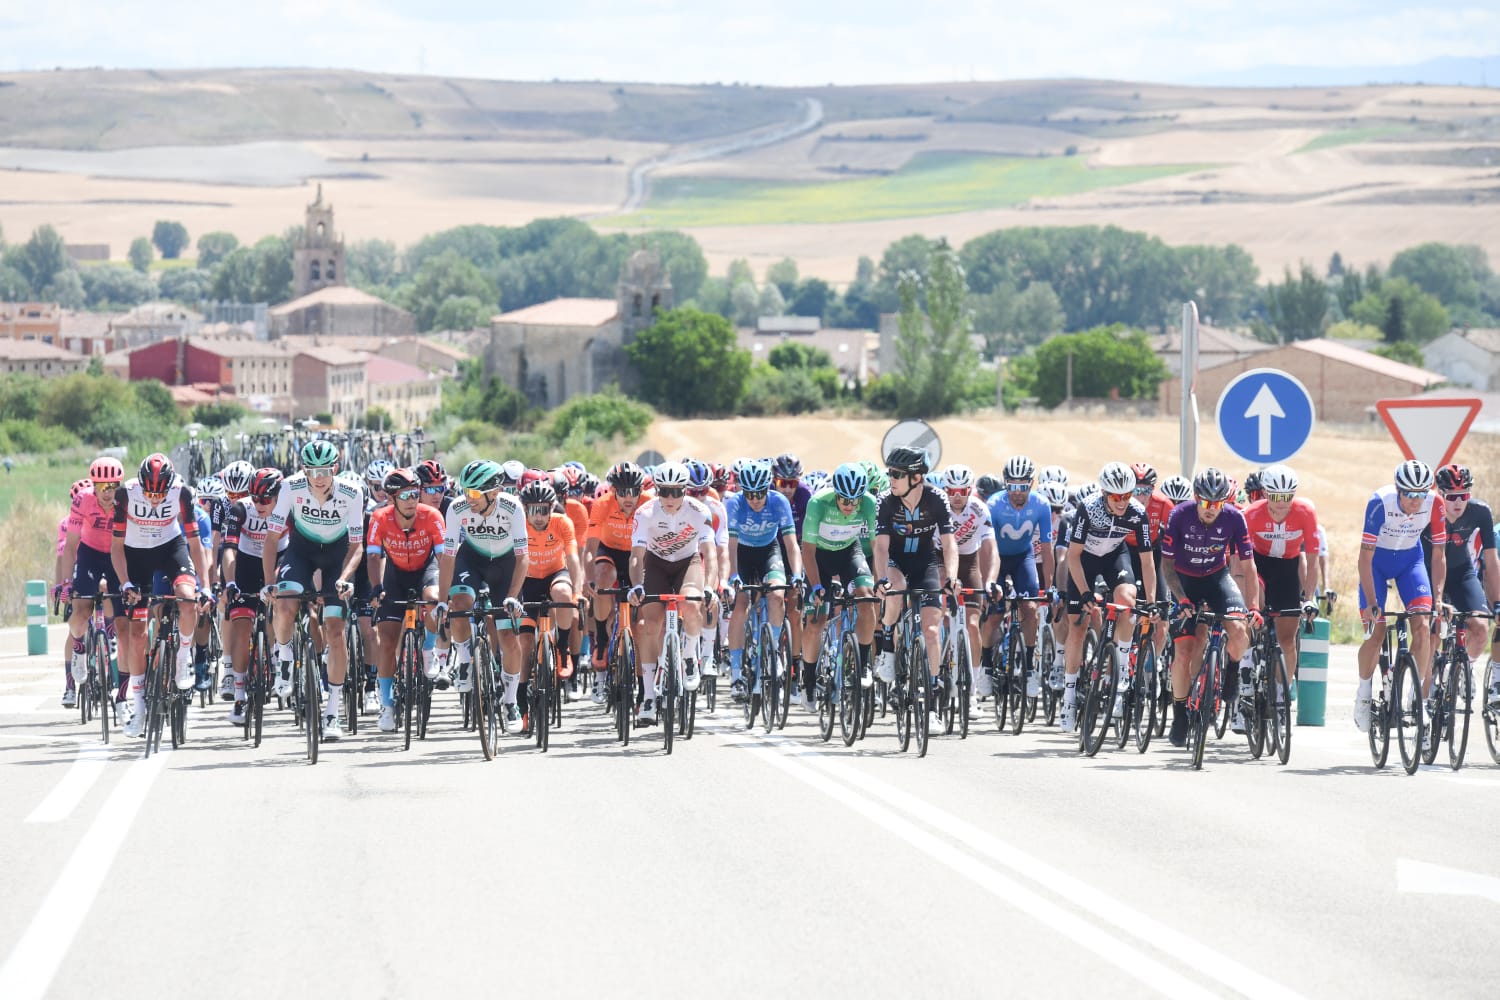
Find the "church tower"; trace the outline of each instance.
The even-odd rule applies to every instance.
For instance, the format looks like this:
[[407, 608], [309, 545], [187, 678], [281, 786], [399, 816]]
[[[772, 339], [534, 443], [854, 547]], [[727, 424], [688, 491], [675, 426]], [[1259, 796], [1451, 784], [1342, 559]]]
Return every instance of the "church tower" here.
[[294, 248], [294, 293], [300, 297], [321, 288], [345, 284], [344, 244], [334, 231], [332, 206], [324, 203], [320, 183], [315, 201], [307, 207], [303, 235]]
[[618, 315], [622, 325], [623, 343], [631, 343], [639, 332], [652, 326], [656, 309], [669, 310], [674, 307], [674, 295], [669, 274], [662, 265], [659, 254], [654, 250], [640, 249], [632, 253], [623, 270], [617, 289]]

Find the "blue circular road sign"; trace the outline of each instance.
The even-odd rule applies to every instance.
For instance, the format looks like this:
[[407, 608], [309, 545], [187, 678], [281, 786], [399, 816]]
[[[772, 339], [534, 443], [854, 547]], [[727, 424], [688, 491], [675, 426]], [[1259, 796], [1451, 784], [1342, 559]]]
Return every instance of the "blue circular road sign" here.
[[1280, 369], [1253, 369], [1238, 376], [1225, 387], [1217, 403], [1216, 422], [1221, 438], [1234, 454], [1247, 462], [1262, 465], [1285, 461], [1297, 453], [1310, 437], [1315, 421], [1314, 406], [1309, 393], [1299, 380]]

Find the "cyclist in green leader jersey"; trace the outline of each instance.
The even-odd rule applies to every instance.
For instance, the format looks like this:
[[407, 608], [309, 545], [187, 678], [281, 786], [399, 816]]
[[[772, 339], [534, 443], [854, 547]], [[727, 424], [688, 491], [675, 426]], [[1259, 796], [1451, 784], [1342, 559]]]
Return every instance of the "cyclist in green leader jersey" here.
[[[847, 463], [836, 468], [831, 485], [811, 497], [805, 513], [802, 538], [803, 561], [815, 613], [803, 635], [802, 651], [804, 663], [816, 663], [829, 610], [822, 598], [826, 587], [836, 579], [855, 596], [868, 597], [873, 595], [873, 580], [864, 546], [874, 532], [877, 504], [868, 492], [869, 478], [861, 466]], [[869, 685], [869, 662], [875, 624], [874, 604], [859, 604], [856, 611], [856, 637], [859, 649], [861, 684]], [[815, 681], [815, 671], [805, 671], [809, 693]]]

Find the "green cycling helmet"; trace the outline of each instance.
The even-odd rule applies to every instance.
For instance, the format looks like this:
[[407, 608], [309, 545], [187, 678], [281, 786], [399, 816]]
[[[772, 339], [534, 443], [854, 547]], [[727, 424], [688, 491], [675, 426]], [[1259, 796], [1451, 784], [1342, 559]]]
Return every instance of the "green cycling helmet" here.
[[890, 486], [889, 479], [881, 466], [871, 460], [865, 459], [858, 464], [865, 471], [868, 482], [868, 489], [871, 494], [877, 496], [888, 491]]
[[321, 439], [310, 441], [304, 445], [300, 453], [301, 462], [304, 467], [317, 468], [333, 467], [338, 464], [339, 458], [338, 449], [330, 442]]
[[479, 460], [468, 463], [462, 470], [459, 477], [459, 489], [464, 490], [471, 490], [486, 492], [500, 488], [503, 484], [503, 470], [499, 463], [489, 460]]

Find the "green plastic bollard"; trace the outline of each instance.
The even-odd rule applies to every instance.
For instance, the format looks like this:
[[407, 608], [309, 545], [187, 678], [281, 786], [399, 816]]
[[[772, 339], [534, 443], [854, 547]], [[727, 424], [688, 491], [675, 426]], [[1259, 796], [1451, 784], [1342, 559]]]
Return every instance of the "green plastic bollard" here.
[[41, 580], [28, 580], [25, 584], [25, 593], [28, 655], [33, 656], [46, 655], [48, 650], [47, 617], [47, 583]]
[[1330, 627], [1329, 619], [1320, 617], [1313, 620], [1311, 633], [1301, 633], [1296, 686], [1297, 724], [1304, 726], [1323, 726], [1326, 706]]

